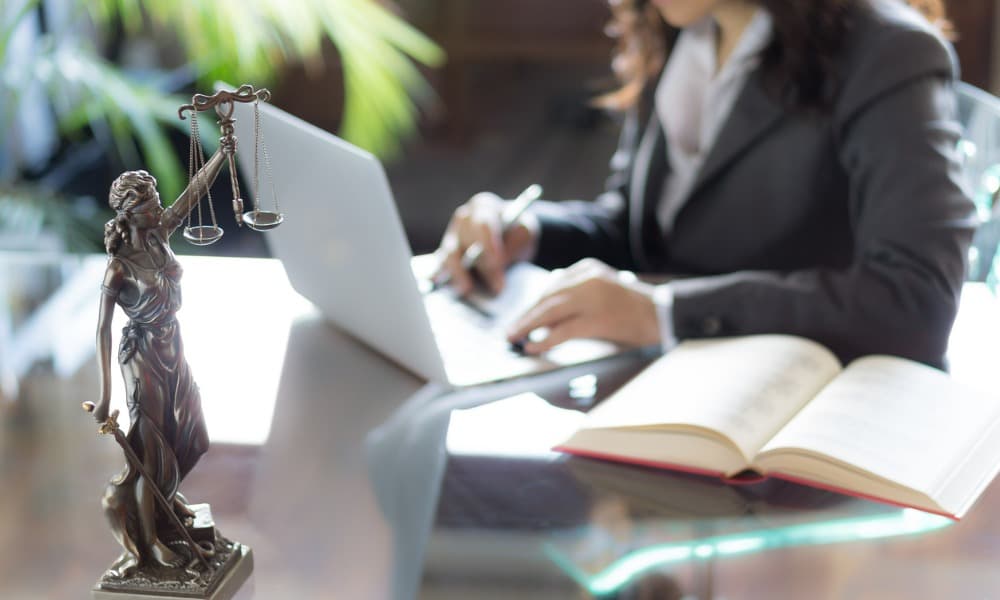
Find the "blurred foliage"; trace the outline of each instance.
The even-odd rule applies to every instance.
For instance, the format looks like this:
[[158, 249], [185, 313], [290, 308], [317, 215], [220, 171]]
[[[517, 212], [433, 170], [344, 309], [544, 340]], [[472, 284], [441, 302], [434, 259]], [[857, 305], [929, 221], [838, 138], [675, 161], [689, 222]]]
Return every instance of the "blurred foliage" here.
[[[165, 93], [165, 71], [130, 72], [105, 59], [100, 46], [116, 32], [124, 32], [126, 39], [147, 36], [180, 47], [201, 91], [211, 93], [213, 82], [250, 83], [258, 87], [272, 84], [282, 65], [300, 62], [322, 67], [321, 47], [327, 39], [336, 47], [346, 91], [340, 135], [384, 158], [396, 154], [401, 140], [413, 131], [419, 104], [433, 94], [417, 63], [434, 67], [444, 62], [443, 52], [435, 43], [374, 0], [96, 0], [57, 3], [59, 10], [71, 10], [70, 18], [46, 19], [47, 30], [38, 35], [30, 54], [8, 52], [18, 29], [46, 10], [46, 0], [25, 0], [19, 10], [0, 10], [0, 137], [9, 139], [22, 103], [30, 101], [26, 90], [42, 89], [59, 124], [60, 133], [70, 139], [94, 136], [128, 168], [145, 167], [159, 179], [161, 195], [168, 201], [178, 195], [185, 184], [186, 170], [169, 141], [168, 128], [188, 126], [177, 118], [177, 108], [189, 99]], [[20, 176], [17, 165], [0, 165], [0, 184]], [[203, 135], [203, 140], [212, 141], [215, 136]]]
[[0, 215], [4, 216], [0, 224], [0, 234], [7, 232], [15, 235], [22, 239], [29, 239], [47, 234], [55, 235], [69, 252], [93, 252], [99, 250], [103, 236], [103, 218], [97, 213], [78, 209], [69, 198], [41, 187], [22, 184], [16, 187], [9, 187], [0, 186]]
[[150, 27], [174, 35], [195, 68], [202, 89], [210, 89], [215, 80], [263, 85], [273, 81], [278, 68], [290, 62], [320, 61], [323, 40], [332, 41], [338, 52], [345, 83], [346, 99], [341, 134], [350, 141], [383, 156], [396, 152], [401, 136], [410, 133], [415, 123], [416, 102], [429, 98], [432, 92], [416, 63], [435, 67], [444, 61], [443, 51], [432, 41], [374, 0], [143, 0], [93, 0], [86, 5], [96, 22], [106, 27], [121, 21], [127, 34], [138, 35]]

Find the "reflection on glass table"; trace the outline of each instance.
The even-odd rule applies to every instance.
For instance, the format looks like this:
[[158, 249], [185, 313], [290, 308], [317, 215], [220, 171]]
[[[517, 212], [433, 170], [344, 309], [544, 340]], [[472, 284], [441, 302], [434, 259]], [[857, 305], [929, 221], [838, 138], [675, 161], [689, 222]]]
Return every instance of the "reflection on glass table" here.
[[[727, 484], [716, 478], [611, 463], [578, 457], [564, 458], [547, 450], [579, 425], [581, 413], [574, 408], [560, 408], [533, 394], [522, 394], [485, 405], [452, 411], [447, 437], [448, 458], [428, 552], [427, 577], [465, 560], [465, 576], [494, 577], [512, 567], [522, 576], [534, 574], [540, 584], [564, 574], [588, 593], [601, 596], [620, 592], [654, 572], [667, 572], [680, 566], [699, 568], [696, 564], [786, 547], [853, 542], [927, 533], [953, 524], [949, 519], [907, 509], [900, 509], [778, 480], [742, 485]], [[704, 581], [695, 590], [703, 598], [710, 585]]]

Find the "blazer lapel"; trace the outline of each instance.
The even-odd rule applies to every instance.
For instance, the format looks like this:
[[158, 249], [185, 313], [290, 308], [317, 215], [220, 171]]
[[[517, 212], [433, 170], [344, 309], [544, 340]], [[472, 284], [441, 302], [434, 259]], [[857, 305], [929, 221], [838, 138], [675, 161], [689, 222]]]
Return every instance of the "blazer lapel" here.
[[[665, 146], [665, 137], [655, 111], [655, 91], [666, 65], [666, 60], [655, 78], [650, 79], [642, 93], [633, 114], [636, 119], [637, 139], [630, 169], [628, 208], [629, 212], [629, 236], [632, 256], [640, 271], [651, 272], [655, 251], [650, 245], [661, 241], [656, 231], [651, 230], [651, 223], [656, 230], [655, 209], [665, 176], [668, 171]], [[669, 27], [664, 30], [665, 53], [668, 60], [680, 31]]]
[[691, 189], [689, 197], [693, 197], [699, 190], [748, 149], [757, 140], [780, 120], [787, 110], [765, 90], [761, 69], [757, 69], [751, 74], [699, 172]]
[[655, 211], [669, 165], [666, 154], [666, 142], [662, 127], [654, 111], [650, 115], [640, 139], [631, 175], [629, 207], [631, 251], [639, 270], [647, 272], [652, 270], [657, 243], [660, 239]]

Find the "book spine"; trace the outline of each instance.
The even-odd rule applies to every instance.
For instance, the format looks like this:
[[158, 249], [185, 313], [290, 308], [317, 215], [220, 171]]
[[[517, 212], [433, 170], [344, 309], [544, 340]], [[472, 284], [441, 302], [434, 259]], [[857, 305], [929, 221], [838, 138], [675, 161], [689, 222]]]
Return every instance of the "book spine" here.
[[559, 452], [580, 456], [622, 463], [632, 464], [705, 476], [715, 477], [727, 480], [726, 476], [723, 472], [704, 469], [671, 463], [642, 459], [626, 456], [567, 447], [563, 446], [555, 446], [553, 450]]

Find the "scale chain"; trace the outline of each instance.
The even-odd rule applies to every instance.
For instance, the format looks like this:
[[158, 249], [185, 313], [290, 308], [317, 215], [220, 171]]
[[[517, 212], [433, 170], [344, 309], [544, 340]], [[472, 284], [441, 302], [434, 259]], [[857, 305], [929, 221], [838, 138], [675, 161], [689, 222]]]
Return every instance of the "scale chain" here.
[[265, 175], [271, 189], [273, 208], [274, 212], [280, 214], [280, 209], [276, 192], [274, 188], [274, 179], [271, 170], [267, 149], [262, 137], [258, 102], [255, 102], [255, 109], [254, 113], [255, 121], [255, 152], [254, 156], [255, 162], [254, 168], [256, 205], [257, 210], [259, 210], [260, 204], [260, 190], [258, 170], [258, 166], [259, 158], [258, 153], [262, 153], [264, 158], [264, 163]]
[[[197, 123], [197, 114], [196, 112], [193, 119], [196, 137], [196, 145], [199, 165], [199, 169], [205, 165], [205, 160], [202, 145], [200, 139], [200, 132]], [[217, 228], [218, 224], [214, 210], [214, 205], [211, 194], [210, 187], [205, 181], [203, 191], [208, 201], [208, 205], [211, 221], [213, 228]], [[201, 213], [201, 204], [199, 201], [199, 216]]]
[[[189, 185], [194, 180], [193, 176], [195, 168], [195, 123], [195, 119], [192, 119], [190, 124], [189, 147], [189, 158], [188, 179]], [[187, 229], [191, 230], [191, 213], [194, 211], [188, 211], [186, 216], [187, 222]]]
[[255, 213], [259, 213], [260, 207], [259, 163], [260, 143], [260, 128], [259, 101], [255, 101], [254, 104], [254, 199], [254, 207]]
[[272, 195], [272, 200], [274, 208], [274, 212], [280, 214], [280, 207], [277, 193], [275, 192], [274, 182], [267, 149], [263, 141], [261, 143], [261, 148], [264, 159], [265, 175], [268, 180]]
[[[197, 114], [192, 116], [193, 148], [193, 152], [194, 172], [198, 172], [201, 168], [202, 159], [200, 136]], [[200, 180], [196, 182], [192, 173], [189, 183], [196, 185], [194, 192], [200, 198], [197, 204], [198, 216], [198, 231], [203, 233], [203, 222], [202, 203], [200, 199], [202, 195], [200, 187]]]
[[[209, 204], [209, 210], [212, 221], [213, 228], [217, 227], [217, 223], [209, 187], [206, 183], [194, 177], [194, 173], [199, 171], [205, 164], [204, 156], [200, 138], [200, 130], [196, 112], [191, 118], [191, 145], [189, 175], [189, 185], [195, 186], [192, 192], [198, 196], [207, 195]], [[202, 206], [201, 200], [197, 202], [198, 216], [198, 237], [200, 241], [204, 236], [204, 228]], [[189, 211], [188, 216], [188, 222], [190, 227], [191, 215]]]

